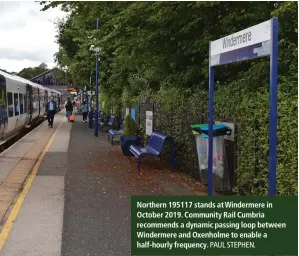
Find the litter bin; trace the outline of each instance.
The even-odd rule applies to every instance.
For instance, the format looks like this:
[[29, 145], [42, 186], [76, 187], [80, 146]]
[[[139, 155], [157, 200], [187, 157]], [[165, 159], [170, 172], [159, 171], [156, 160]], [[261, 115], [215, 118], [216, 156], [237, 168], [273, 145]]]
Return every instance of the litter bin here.
[[[225, 149], [224, 140], [224, 135], [231, 135], [231, 130], [227, 125], [223, 125], [213, 124], [213, 137], [214, 135], [213, 144], [213, 186], [214, 190], [219, 191], [230, 191], [231, 189], [230, 181], [228, 172], [227, 163], [227, 157]], [[191, 125], [192, 131], [195, 136], [198, 157], [199, 167], [200, 176], [202, 184], [207, 185], [208, 183], [208, 157], [209, 147], [208, 132], [209, 128], [208, 124], [195, 124]]]

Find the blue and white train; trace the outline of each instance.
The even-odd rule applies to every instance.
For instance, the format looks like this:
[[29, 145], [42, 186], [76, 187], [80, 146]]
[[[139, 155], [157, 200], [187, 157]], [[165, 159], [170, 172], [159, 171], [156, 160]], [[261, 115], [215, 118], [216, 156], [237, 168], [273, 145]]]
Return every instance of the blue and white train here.
[[4, 142], [18, 134], [23, 129], [36, 123], [45, 117], [45, 106], [51, 96], [57, 103], [58, 110], [59, 112], [62, 102], [62, 94], [55, 90], [53, 90], [20, 77], [0, 70], [0, 146]]

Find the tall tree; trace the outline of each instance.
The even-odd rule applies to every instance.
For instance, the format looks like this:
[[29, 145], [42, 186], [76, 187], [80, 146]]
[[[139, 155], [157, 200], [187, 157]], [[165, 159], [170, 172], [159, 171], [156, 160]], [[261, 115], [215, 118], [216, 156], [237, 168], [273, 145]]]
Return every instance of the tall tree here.
[[20, 76], [26, 79], [30, 79], [44, 72], [49, 70], [46, 64], [45, 63], [41, 63], [39, 66], [35, 67], [31, 67], [22, 69], [18, 74]]
[[[60, 50], [55, 56], [57, 64], [67, 70], [74, 84], [88, 85], [90, 72], [95, 70], [95, 55], [89, 51], [91, 45], [100, 46], [100, 91], [110, 101], [117, 102], [122, 95], [124, 99], [136, 100], [149, 97], [156, 98], [168, 115], [164, 120], [160, 120], [162, 131], [172, 134], [183, 156], [180, 162], [186, 167], [193, 161], [187, 157], [193, 154], [188, 130], [183, 130], [183, 121], [189, 116], [207, 115], [208, 89], [209, 42], [257, 24], [275, 17], [279, 17], [279, 89], [278, 160], [278, 184], [280, 194], [294, 194], [297, 190], [297, 162], [298, 155], [296, 142], [297, 122], [293, 117], [297, 109], [298, 72], [298, 21], [297, 2], [268, 1], [264, 2], [164, 2], [42, 2], [43, 10], [60, 6], [68, 13], [67, 19], [59, 22], [57, 40]], [[259, 58], [254, 60], [239, 62], [215, 68], [216, 89], [215, 98], [215, 116], [220, 120], [235, 119], [238, 126], [237, 169], [238, 188], [240, 193], [255, 194], [266, 194], [267, 182], [268, 143], [269, 65], [269, 58]], [[251, 126], [257, 119], [260, 125], [253, 131]], [[101, 25], [98, 33], [95, 24], [99, 17]], [[170, 131], [168, 118], [173, 118], [172, 126]], [[259, 169], [258, 176], [253, 175], [253, 169]], [[252, 148], [255, 140], [258, 148]]]

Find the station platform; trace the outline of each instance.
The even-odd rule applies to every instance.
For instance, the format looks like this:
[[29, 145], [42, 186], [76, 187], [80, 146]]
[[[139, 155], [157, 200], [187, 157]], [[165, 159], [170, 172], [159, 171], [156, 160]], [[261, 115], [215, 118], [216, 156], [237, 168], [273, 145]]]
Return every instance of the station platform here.
[[88, 123], [83, 123], [81, 115], [77, 115], [75, 123], [69, 123], [66, 119], [63, 110], [55, 116], [53, 128], [49, 128], [47, 122], [43, 123], [1, 154], [0, 159], [0, 256], [49, 256], [57, 255], [78, 256], [87, 255], [94, 256], [101, 255], [105, 256], [130, 255], [130, 196], [135, 195], [207, 195], [207, 190], [200, 183], [179, 171], [172, 173], [169, 165], [150, 159], [141, 159], [141, 173], [136, 172], [136, 159], [123, 156], [119, 145], [111, 145], [107, 138], [107, 134], [99, 132], [99, 136], [95, 138], [93, 129], [88, 129]]

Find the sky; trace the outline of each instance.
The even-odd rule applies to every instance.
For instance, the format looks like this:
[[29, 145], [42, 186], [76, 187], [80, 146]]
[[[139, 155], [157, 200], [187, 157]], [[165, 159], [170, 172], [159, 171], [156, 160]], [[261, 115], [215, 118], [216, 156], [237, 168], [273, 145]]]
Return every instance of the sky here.
[[49, 69], [55, 66], [53, 55], [58, 51], [58, 44], [55, 43], [56, 39], [55, 36], [57, 33], [56, 25], [54, 23], [58, 18], [62, 18], [67, 15], [58, 8], [52, 8], [45, 11], [40, 11], [41, 7], [39, 3], [31, 1], [22, 2], [6, 1], [4, 2], [0, 1], [0, 69], [4, 69], [10, 72], [18, 72], [27, 67], [35, 67], [39, 65], [43, 62], [47, 64]]

